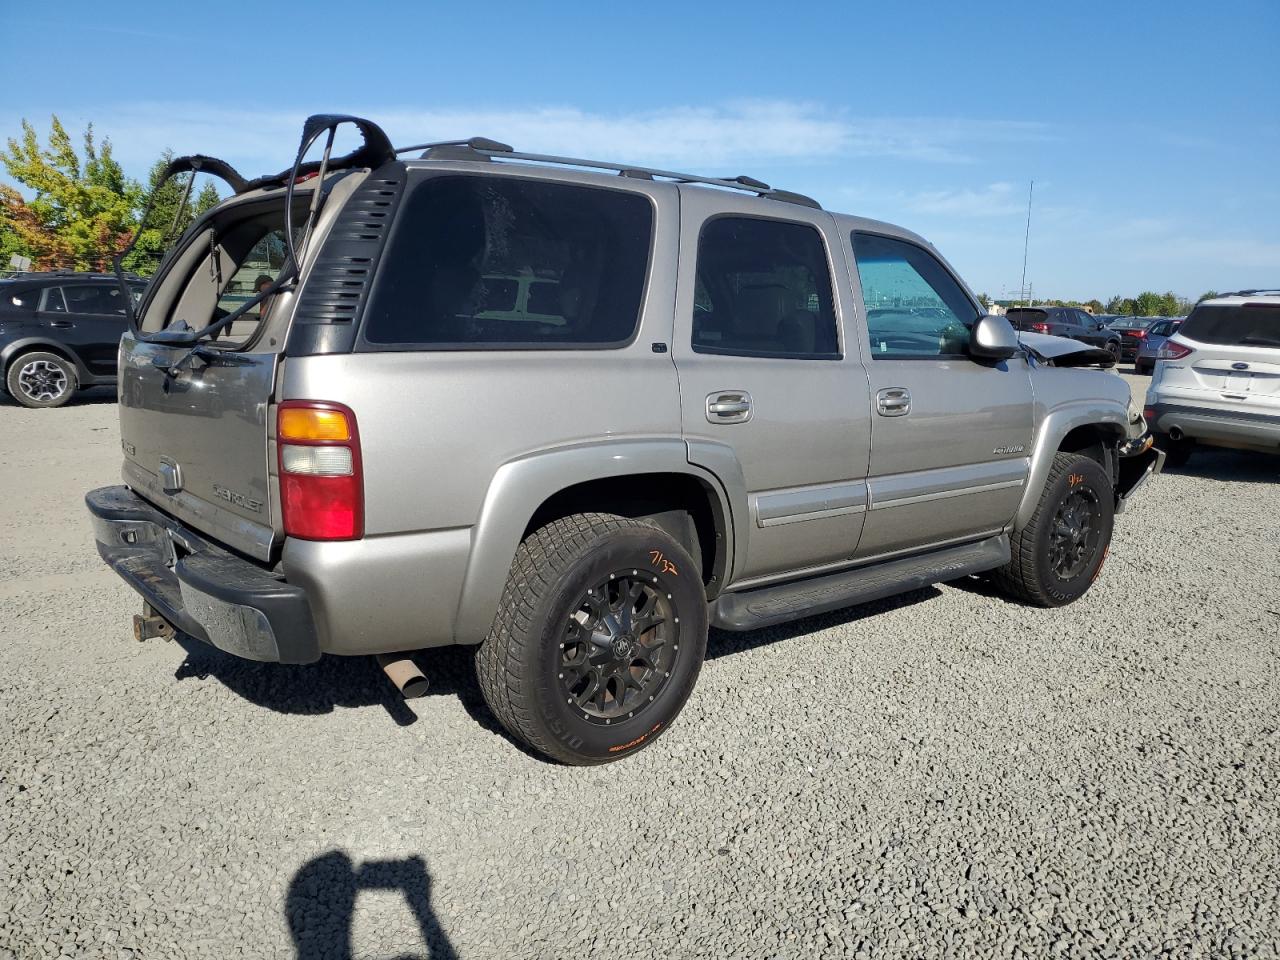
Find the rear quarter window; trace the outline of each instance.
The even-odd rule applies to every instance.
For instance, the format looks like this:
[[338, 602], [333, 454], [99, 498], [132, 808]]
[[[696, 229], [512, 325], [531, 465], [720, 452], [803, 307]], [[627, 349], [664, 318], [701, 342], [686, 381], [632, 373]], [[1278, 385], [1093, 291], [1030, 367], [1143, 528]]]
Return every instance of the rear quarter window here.
[[[637, 328], [652, 243], [653, 207], [648, 198], [635, 192], [496, 176], [445, 175], [421, 180], [404, 203], [383, 257], [362, 332], [364, 342], [375, 349], [524, 349], [621, 347], [632, 339]], [[511, 286], [498, 278], [514, 281], [523, 294], [513, 299]]]
[[1203, 343], [1233, 346], [1255, 346], [1280, 348], [1280, 304], [1258, 303], [1247, 303], [1236, 305], [1197, 306], [1177, 331], [1183, 337]]

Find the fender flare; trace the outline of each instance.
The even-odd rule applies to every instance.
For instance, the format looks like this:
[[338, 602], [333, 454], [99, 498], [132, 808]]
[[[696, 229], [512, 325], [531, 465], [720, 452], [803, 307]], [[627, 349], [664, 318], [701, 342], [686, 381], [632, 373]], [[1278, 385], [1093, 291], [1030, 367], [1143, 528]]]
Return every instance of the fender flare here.
[[[652, 438], [578, 444], [534, 453], [499, 466], [484, 498], [476, 525], [472, 528], [470, 553], [455, 620], [455, 643], [473, 644], [482, 642], [492, 624], [515, 553], [530, 519], [548, 498], [569, 487], [588, 481], [642, 474], [665, 473], [685, 474], [701, 481], [714, 492], [726, 521], [734, 516], [724, 485], [715, 474], [689, 462], [687, 444], [680, 438]], [[731, 568], [734, 549], [733, 523], [726, 522], [724, 547], [727, 553], [726, 570]]]
[[64, 344], [48, 338], [37, 336], [29, 336], [12, 341], [0, 349], [0, 370], [7, 379], [9, 366], [13, 359], [20, 354], [33, 349], [43, 349], [68, 359], [75, 367], [78, 387], [91, 385], [97, 378], [87, 369], [78, 355]]
[[1054, 408], [1045, 416], [1038, 429], [1027, 482], [1013, 525], [1014, 530], [1022, 529], [1030, 520], [1038, 504], [1055, 455], [1067, 433], [1081, 426], [1094, 426], [1107, 433], [1113, 433], [1118, 442], [1126, 437], [1127, 410], [1113, 403], [1102, 401], [1072, 401]]

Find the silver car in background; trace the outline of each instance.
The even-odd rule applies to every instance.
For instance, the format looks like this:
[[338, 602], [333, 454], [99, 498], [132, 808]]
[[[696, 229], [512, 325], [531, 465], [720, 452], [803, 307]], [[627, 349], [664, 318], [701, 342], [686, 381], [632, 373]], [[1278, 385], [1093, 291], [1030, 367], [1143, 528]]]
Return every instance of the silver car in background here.
[[1151, 374], [1159, 357], [1160, 351], [1166, 340], [1176, 332], [1185, 320], [1185, 316], [1159, 320], [1148, 328], [1135, 358], [1135, 372], [1139, 374]]
[[1163, 344], [1146, 397], [1145, 416], [1172, 465], [1184, 464], [1199, 444], [1280, 453], [1280, 290], [1242, 291], [1205, 301], [1196, 306], [1182, 326]]

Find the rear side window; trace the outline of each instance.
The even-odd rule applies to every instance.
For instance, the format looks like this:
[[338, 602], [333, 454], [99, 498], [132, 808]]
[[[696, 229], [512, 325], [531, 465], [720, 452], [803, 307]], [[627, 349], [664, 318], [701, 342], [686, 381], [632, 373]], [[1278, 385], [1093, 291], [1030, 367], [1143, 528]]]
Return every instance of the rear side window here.
[[652, 240], [652, 204], [637, 193], [502, 177], [445, 176], [423, 180], [407, 199], [383, 259], [362, 334], [366, 342], [410, 348], [463, 349], [617, 347], [629, 342], [637, 329]]
[[1241, 305], [1197, 306], [1176, 332], [1190, 339], [1204, 343], [1234, 346], [1280, 347], [1280, 305], [1261, 303], [1248, 303]]
[[0, 308], [36, 309], [38, 305], [41, 292], [39, 288], [13, 288], [1, 283], [0, 288], [4, 288], [0, 293]]
[[87, 284], [85, 285], [69, 285], [62, 288], [68, 312], [78, 314], [125, 315], [125, 296], [116, 284]]
[[839, 359], [831, 278], [825, 246], [819, 232], [808, 224], [740, 217], [719, 217], [705, 224], [699, 237], [692, 340], [694, 352], [805, 359]]
[[920, 359], [966, 355], [971, 327], [979, 314], [960, 286], [938, 260], [924, 249], [909, 242], [873, 234], [854, 232], [851, 238], [863, 293], [872, 356], [878, 359]]

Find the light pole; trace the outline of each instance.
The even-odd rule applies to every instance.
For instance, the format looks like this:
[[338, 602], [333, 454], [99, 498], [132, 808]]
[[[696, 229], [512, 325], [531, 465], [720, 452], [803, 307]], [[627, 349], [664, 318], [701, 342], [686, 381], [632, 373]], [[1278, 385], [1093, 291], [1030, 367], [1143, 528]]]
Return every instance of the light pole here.
[[1034, 187], [1034, 180], [1031, 180], [1028, 198], [1028, 205], [1026, 223], [1026, 229], [1024, 239], [1024, 258], [1020, 291], [1021, 291], [1021, 299], [1026, 300], [1027, 289], [1026, 284], [1026, 272], [1029, 243], [1029, 233], [1031, 218], [1032, 198]]

